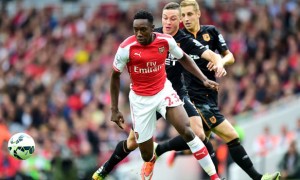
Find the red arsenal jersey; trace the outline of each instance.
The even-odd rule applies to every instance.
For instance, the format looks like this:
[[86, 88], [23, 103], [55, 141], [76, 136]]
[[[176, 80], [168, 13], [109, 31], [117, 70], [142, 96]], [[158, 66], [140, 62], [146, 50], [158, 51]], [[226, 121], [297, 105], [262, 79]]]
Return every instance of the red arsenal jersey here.
[[155, 33], [156, 37], [152, 43], [148, 45], [142, 45], [138, 43], [135, 36], [131, 36], [121, 43], [116, 54], [113, 64], [114, 71], [122, 72], [126, 64], [132, 82], [131, 87], [134, 92], [139, 95], [144, 96], [149, 96], [157, 94], [161, 90], [163, 89], [166, 80], [165, 61], [169, 51], [173, 56], [179, 59], [183, 57], [183, 52], [177, 45], [175, 41], [172, 36], [164, 34], [159, 33]]

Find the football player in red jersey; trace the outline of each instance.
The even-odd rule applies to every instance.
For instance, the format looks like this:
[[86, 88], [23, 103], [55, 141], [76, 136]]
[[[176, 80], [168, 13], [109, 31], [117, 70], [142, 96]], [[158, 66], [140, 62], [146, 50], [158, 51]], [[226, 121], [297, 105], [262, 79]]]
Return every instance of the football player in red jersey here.
[[[112, 115], [111, 120], [121, 127], [124, 120], [122, 113], [118, 109], [118, 100], [120, 85], [120, 75], [126, 65], [132, 81], [130, 94], [129, 95], [134, 134], [140, 150], [142, 157], [145, 162], [155, 161], [155, 157], [153, 153], [153, 134], [155, 129], [156, 119], [156, 112], [158, 112], [171, 123], [187, 143], [191, 150], [202, 167], [210, 176], [212, 180], [219, 179], [212, 161], [205, 146], [201, 141], [186, 124], [188, 121], [188, 116], [182, 105], [182, 102], [166, 76], [165, 61], [169, 51], [182, 64], [184, 68], [206, 83], [212, 88], [219, 85], [212, 81], [206, 81], [206, 77], [202, 73], [196, 66], [195, 62], [179, 48], [172, 36], [159, 33], [153, 33], [153, 16], [148, 12], [142, 10], [135, 14], [133, 23], [134, 35], [126, 39], [120, 46], [115, 57], [113, 65], [114, 70], [112, 74], [111, 81]], [[152, 175], [152, 170], [150, 174], [141, 174], [143, 179], [151, 179]], [[222, 68], [218, 68], [216, 74], [222, 75]], [[102, 179], [95, 176], [94, 179]]]

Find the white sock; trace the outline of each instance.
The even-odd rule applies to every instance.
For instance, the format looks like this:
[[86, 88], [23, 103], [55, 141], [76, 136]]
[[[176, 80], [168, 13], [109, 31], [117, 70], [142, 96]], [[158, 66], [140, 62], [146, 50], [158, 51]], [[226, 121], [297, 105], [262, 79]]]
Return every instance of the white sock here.
[[208, 153], [208, 152], [202, 141], [196, 136], [192, 141], [188, 142], [187, 143], [190, 148], [190, 149], [197, 160], [206, 173], [210, 176], [216, 174], [216, 170], [212, 160]]

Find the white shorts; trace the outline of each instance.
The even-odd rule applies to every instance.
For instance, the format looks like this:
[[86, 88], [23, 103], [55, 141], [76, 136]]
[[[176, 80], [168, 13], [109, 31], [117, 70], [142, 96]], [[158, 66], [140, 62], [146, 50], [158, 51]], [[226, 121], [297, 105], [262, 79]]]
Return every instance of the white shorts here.
[[131, 90], [129, 94], [130, 105], [131, 111], [131, 116], [133, 124], [133, 130], [134, 130], [137, 143], [142, 143], [148, 140], [153, 136], [156, 125], [157, 116], [156, 118], [156, 112], [159, 112], [166, 120], [166, 107], [175, 107], [183, 104], [176, 92], [173, 88], [171, 82], [168, 80], [166, 80], [164, 88], [158, 93], [152, 96], [141, 96], [136, 94]]

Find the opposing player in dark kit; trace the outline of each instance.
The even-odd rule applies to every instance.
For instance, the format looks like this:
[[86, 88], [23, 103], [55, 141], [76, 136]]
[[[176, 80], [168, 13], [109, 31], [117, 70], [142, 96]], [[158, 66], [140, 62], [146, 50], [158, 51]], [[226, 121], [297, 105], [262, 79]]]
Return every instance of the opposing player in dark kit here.
[[[217, 102], [218, 93], [217, 91], [213, 91], [207, 88], [191, 74], [187, 72], [184, 77], [186, 82], [189, 94], [197, 109], [202, 118], [205, 131], [208, 138], [212, 131], [220, 137], [228, 146], [229, 152], [232, 158], [252, 179], [259, 180], [274, 180], [279, 179], [281, 173], [277, 172], [271, 174], [265, 174], [263, 175], [257, 172], [254, 167], [252, 162], [241, 144], [237, 133], [230, 123], [220, 112]], [[181, 1], [180, 7], [181, 13], [181, 19], [184, 25], [184, 31], [192, 36], [204, 45], [213, 51], [218, 50], [223, 57], [222, 62], [225, 66], [234, 63], [234, 58], [232, 54], [229, 50], [223, 37], [214, 26], [204, 25], [200, 25], [199, 19], [201, 15], [198, 3], [192, 0]], [[210, 80], [215, 80], [215, 74], [207, 69], [210, 65], [210, 64], [204, 61], [195, 61], [200, 69], [201, 69]], [[168, 148], [160, 148], [166, 152]], [[186, 146], [181, 140], [182, 146]], [[166, 145], [162, 147], [168, 147], [166, 142]]]

